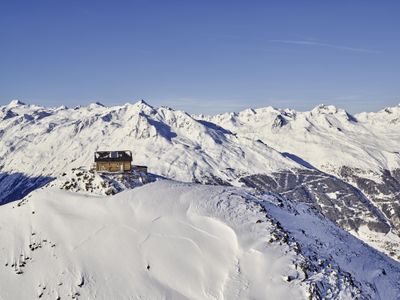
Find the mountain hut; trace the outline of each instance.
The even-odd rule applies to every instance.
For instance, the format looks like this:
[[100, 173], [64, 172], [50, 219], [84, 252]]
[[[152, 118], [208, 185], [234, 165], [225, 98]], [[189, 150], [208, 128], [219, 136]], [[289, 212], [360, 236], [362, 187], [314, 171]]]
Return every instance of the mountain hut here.
[[95, 152], [94, 158], [96, 167], [96, 171], [101, 172], [130, 172], [132, 169], [132, 152], [128, 150], [122, 151], [99, 151]]

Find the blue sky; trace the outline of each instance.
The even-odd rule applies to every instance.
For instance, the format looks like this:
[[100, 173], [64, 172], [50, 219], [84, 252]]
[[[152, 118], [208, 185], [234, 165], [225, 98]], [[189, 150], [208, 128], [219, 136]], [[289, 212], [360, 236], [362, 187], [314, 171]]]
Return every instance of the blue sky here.
[[289, 107], [300, 110], [308, 110], [320, 103], [333, 104], [351, 112], [370, 111], [398, 104], [400, 99], [400, 1], [339, 0], [335, 1], [191, 1], [124, 1], [78, 0], [36, 1], [1, 0], [0, 8], [0, 104], [8, 103], [12, 99], [49, 106], [86, 104], [96, 101], [111, 105], [144, 99], [154, 106], [165, 105], [195, 113], [212, 113], [240, 110], [247, 107], [273, 106], [283, 108]]

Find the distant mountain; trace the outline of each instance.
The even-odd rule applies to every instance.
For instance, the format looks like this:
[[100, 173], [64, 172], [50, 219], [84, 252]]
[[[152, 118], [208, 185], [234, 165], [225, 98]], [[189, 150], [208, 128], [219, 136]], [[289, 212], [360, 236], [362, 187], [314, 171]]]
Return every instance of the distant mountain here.
[[81, 166], [90, 167], [93, 162], [93, 153], [97, 150], [127, 149], [133, 152], [134, 164], [147, 165], [152, 173], [175, 180], [208, 184], [242, 186], [253, 188], [260, 192], [274, 192], [294, 201], [308, 203], [327, 218], [374, 247], [396, 259], [400, 257], [400, 206], [399, 202], [400, 184], [400, 135], [399, 130], [400, 106], [386, 109], [376, 113], [364, 113], [353, 116], [345, 111], [332, 106], [321, 105], [308, 112], [272, 108], [248, 109], [239, 113], [230, 113], [214, 116], [198, 116], [164, 107], [156, 108], [143, 101], [132, 104], [110, 107], [97, 103], [83, 107], [69, 108], [65, 107], [49, 108], [14, 101], [0, 108], [0, 202], [5, 203], [22, 197], [32, 190], [44, 185], [62, 173]]
[[379, 173], [383, 170], [395, 170], [400, 168], [400, 136], [399, 132], [400, 120], [400, 106], [385, 109], [377, 113], [363, 113], [353, 116], [343, 110], [332, 106], [320, 105], [308, 112], [299, 112], [288, 109], [283, 110], [270, 107], [253, 110], [249, 109], [238, 113], [228, 113], [209, 117], [200, 115], [200, 118], [214, 123], [238, 135], [261, 140], [279, 151], [298, 156], [316, 168], [340, 176], [340, 168], [344, 166], [365, 171], [364, 178], [379, 178]]
[[71, 109], [63, 107], [53, 109], [36, 106], [11, 103], [0, 108], [0, 132], [1, 140], [0, 157], [1, 171], [11, 173], [18, 171], [29, 175], [54, 176], [63, 171], [76, 167], [92, 165], [94, 151], [101, 149], [132, 149], [135, 164], [145, 164], [155, 173], [174, 179], [188, 181], [207, 181], [220, 180], [228, 183], [239, 179], [237, 174], [249, 175], [259, 172], [270, 172], [290, 168], [297, 168], [298, 164], [265, 144], [245, 137], [239, 138], [227, 130], [208, 122], [196, 119], [182, 111], [176, 111], [169, 108], [154, 108], [141, 100], [141, 102], [108, 108], [97, 104]]
[[[394, 257], [399, 257], [398, 237], [400, 226], [400, 106], [386, 108], [376, 113], [361, 113], [354, 116], [333, 106], [320, 105], [308, 112], [299, 112], [288, 109], [277, 109], [270, 107], [253, 110], [249, 109], [238, 113], [228, 113], [210, 117], [200, 116], [199, 118], [216, 124], [234, 133], [239, 137], [243, 136], [261, 141], [279, 151], [287, 157], [291, 158], [309, 169], [296, 174], [289, 172], [278, 172], [272, 176], [251, 176], [252, 184], [260, 189], [275, 191], [305, 202], [315, 203], [325, 215], [345, 228], [375, 245], [383, 241], [381, 246]], [[376, 233], [381, 231], [385, 236]]]

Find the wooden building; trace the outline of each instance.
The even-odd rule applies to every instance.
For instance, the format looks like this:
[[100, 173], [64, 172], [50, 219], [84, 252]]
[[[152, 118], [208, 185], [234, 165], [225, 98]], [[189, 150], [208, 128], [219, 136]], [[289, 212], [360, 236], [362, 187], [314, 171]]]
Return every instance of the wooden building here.
[[130, 172], [132, 169], [132, 152], [128, 150], [124, 151], [99, 151], [95, 152], [94, 158], [96, 167], [96, 171], [101, 172]]

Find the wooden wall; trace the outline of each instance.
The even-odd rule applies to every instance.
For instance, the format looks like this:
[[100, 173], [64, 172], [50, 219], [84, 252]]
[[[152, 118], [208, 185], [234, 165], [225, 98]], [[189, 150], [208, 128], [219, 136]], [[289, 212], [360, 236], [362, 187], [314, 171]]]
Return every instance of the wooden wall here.
[[96, 170], [99, 171], [117, 172], [126, 171], [130, 171], [131, 169], [131, 162], [127, 161], [122, 161], [124, 162], [97, 162], [96, 165]]

